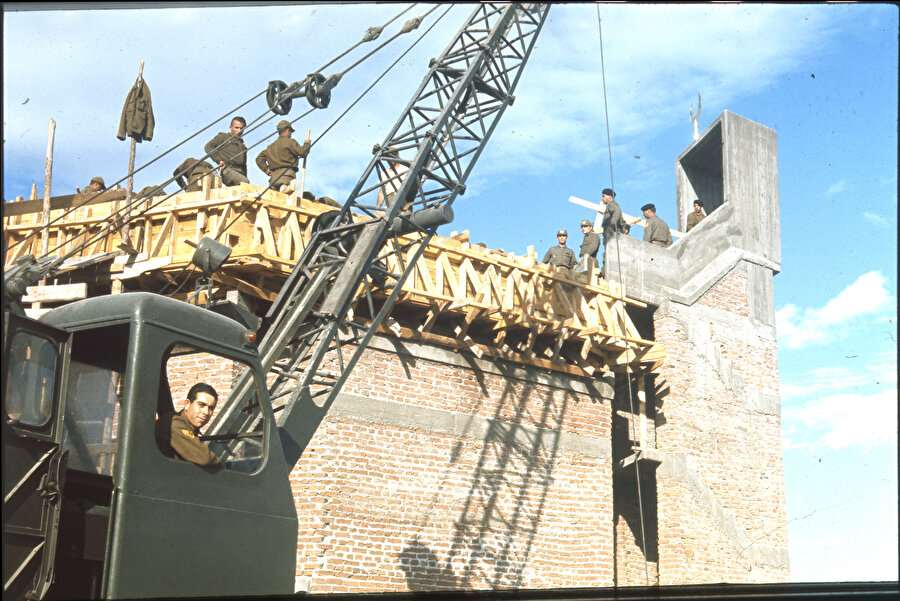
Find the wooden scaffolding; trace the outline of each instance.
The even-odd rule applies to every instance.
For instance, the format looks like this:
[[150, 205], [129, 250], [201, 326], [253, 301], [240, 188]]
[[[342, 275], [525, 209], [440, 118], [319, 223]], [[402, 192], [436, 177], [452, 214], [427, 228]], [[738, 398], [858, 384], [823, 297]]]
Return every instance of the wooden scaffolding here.
[[[664, 348], [639, 334], [632, 316], [646, 307], [643, 303], [626, 297], [619, 283], [597, 277], [596, 272], [580, 274], [539, 263], [532, 248], [524, 257], [469, 243], [467, 232], [449, 237], [434, 236], [408, 280], [382, 329], [385, 334], [471, 352], [479, 357], [493, 357], [579, 376], [611, 371], [655, 372], [666, 356]], [[50, 286], [32, 288], [25, 300], [31, 302], [34, 314], [46, 309], [48, 302], [137, 290], [160, 292], [187, 300], [199, 275], [190, 262], [196, 245], [206, 235], [234, 249], [223, 267], [214, 276], [213, 298], [237, 289], [258, 312], [273, 300], [310, 239], [316, 217], [336, 208], [325, 199], [316, 201], [247, 184], [220, 188], [208, 183], [199, 191], [142, 199], [142, 207], [151, 207], [130, 223], [129, 243], [125, 245], [111, 215], [121, 206], [122, 191], [111, 190], [78, 208], [78, 196], [53, 198], [49, 232], [50, 253], [64, 256], [77, 249], [63, 264]], [[5, 266], [28, 254], [39, 255], [42, 219], [36, 200], [7, 203], [4, 218]], [[356, 319], [365, 320], [369, 312], [366, 307], [354, 307]], [[402, 271], [394, 254], [386, 269], [393, 272]]]

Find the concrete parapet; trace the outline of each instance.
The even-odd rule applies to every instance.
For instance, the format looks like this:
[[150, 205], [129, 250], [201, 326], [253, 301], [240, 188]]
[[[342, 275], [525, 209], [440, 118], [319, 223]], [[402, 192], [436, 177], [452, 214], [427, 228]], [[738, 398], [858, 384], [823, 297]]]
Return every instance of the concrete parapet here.
[[[726, 111], [676, 161], [676, 186], [680, 230], [684, 225], [694, 199], [702, 197], [708, 216], [690, 232], [666, 249], [626, 236], [617, 236], [607, 249], [608, 276], [624, 284], [627, 295], [658, 307], [668, 300], [690, 305], [739, 262], [744, 261], [761, 266], [770, 272], [769, 278], [756, 276], [757, 298], [771, 298], [770, 275], [779, 272], [781, 259], [776, 134], [770, 129]], [[755, 308], [759, 320], [774, 325], [774, 311], [764, 302]]]

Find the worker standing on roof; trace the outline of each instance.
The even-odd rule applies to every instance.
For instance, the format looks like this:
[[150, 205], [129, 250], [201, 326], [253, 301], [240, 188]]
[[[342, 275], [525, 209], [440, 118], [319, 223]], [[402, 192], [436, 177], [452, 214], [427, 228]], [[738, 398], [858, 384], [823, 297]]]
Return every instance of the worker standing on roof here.
[[81, 194], [95, 194], [99, 192], [107, 190], [103, 177], [97, 176], [91, 179], [89, 184], [81, 191]]
[[621, 210], [615, 199], [616, 193], [610, 188], [604, 188], [602, 191], [602, 202], [606, 205], [601, 225], [603, 236], [604, 253], [603, 254], [603, 266], [601, 269], [601, 277], [607, 277], [606, 272], [606, 260], [607, 248], [615, 232], [620, 231], [624, 225], [624, 221]]
[[614, 233], [621, 230], [621, 228], [624, 223], [621, 210], [615, 199], [616, 194], [611, 188], [605, 188], [602, 192], [602, 202], [606, 205], [601, 225], [603, 233], [603, 245], [607, 247]]
[[574, 253], [570, 248], [566, 247], [566, 243], [568, 235], [566, 230], [558, 230], [557, 235], [558, 245], [550, 248], [544, 256], [543, 263], [547, 263], [555, 267], [563, 267], [570, 269], [575, 266], [577, 262]]
[[279, 191], [281, 186], [290, 184], [296, 177], [299, 165], [299, 159], [307, 156], [310, 148], [310, 139], [306, 140], [302, 146], [290, 136], [294, 130], [288, 120], [281, 120], [277, 126], [278, 137], [256, 157], [256, 165], [270, 177], [269, 182], [269, 188]]
[[247, 121], [242, 117], [236, 116], [232, 119], [229, 132], [223, 132], [216, 135], [205, 147], [205, 151], [212, 159], [218, 163], [223, 184], [227, 186], [234, 186], [240, 183], [250, 183], [247, 174], [247, 158], [246, 154], [248, 150], [241, 137]]
[[593, 231], [593, 223], [586, 219], [581, 221], [581, 229], [584, 237], [580, 247], [580, 251], [577, 272], [591, 272], [596, 261], [599, 248], [601, 243], [599, 235]]
[[706, 216], [703, 210], [703, 203], [698, 199], [694, 201], [693, 205], [694, 211], [687, 216], [686, 232], [688, 232], [702, 221]]
[[643, 241], [663, 247], [670, 247], [673, 241], [669, 227], [663, 220], [656, 215], [655, 204], [644, 204], [641, 209], [647, 222], [645, 228]]

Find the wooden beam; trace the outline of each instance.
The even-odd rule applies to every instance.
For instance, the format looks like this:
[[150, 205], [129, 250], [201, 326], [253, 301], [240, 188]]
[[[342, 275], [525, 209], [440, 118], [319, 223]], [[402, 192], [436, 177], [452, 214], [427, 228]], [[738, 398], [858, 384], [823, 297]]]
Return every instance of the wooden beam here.
[[23, 302], [64, 302], [83, 299], [87, 298], [87, 283], [77, 283], [73, 284], [31, 286], [26, 288], [26, 294], [22, 299]]
[[[87, 195], [74, 194], [58, 196], [50, 198], [50, 210], [68, 209], [77, 204], [74, 199], [81, 198], [81, 199], [90, 198], [90, 200], [83, 205], [90, 205], [120, 200], [125, 198], [126, 191], [124, 189], [106, 190], [92, 198]], [[5, 202], [3, 206], [3, 211], [4, 217], [34, 213], [40, 213], [43, 208], [43, 199], [37, 199], [35, 200]]]

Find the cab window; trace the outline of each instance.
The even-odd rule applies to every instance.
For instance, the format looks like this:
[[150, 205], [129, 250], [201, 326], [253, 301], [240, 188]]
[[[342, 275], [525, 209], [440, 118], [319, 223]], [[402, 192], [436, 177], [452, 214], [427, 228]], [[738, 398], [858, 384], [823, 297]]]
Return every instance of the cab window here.
[[66, 401], [65, 424], [63, 447], [69, 451], [68, 468], [108, 476], [112, 475], [118, 443], [118, 423], [124, 377], [118, 370], [77, 361], [70, 362]]
[[[190, 457], [178, 453], [170, 438], [182, 429], [188, 430], [186, 435], [205, 445], [219, 461], [223, 468], [249, 473], [256, 471], [264, 461], [264, 423], [259, 412], [259, 383], [245, 363], [182, 344], [176, 344], [166, 353], [160, 387], [157, 421], [164, 420], [165, 425], [157, 434], [157, 445], [161, 453], [174, 460], [192, 461]], [[224, 419], [225, 408], [234, 401], [232, 394], [242, 378], [247, 378], [247, 393], [238, 401], [246, 411], [236, 411], [240, 418], [233, 421]], [[207, 385], [216, 393], [215, 407], [208, 415], [205, 406], [209, 398], [206, 386], [197, 386], [194, 402], [187, 397], [198, 382]], [[170, 428], [173, 413], [181, 415], [180, 428]], [[196, 448], [192, 439], [190, 444], [198, 454], [199, 461], [203, 461], [204, 451]]]
[[45, 426], [53, 414], [53, 398], [58, 360], [56, 346], [51, 340], [26, 331], [18, 331], [11, 338], [9, 350], [9, 371], [6, 378], [5, 407], [9, 421], [18, 424], [37, 427]]

